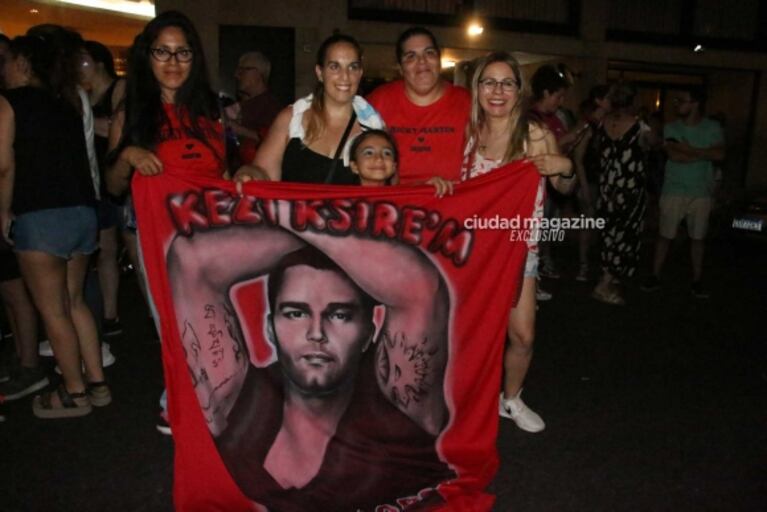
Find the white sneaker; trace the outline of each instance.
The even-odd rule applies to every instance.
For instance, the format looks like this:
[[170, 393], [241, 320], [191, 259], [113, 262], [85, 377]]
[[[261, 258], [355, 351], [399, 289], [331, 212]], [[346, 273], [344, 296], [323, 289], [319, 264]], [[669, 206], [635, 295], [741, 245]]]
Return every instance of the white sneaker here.
[[53, 357], [53, 352], [49, 340], [45, 340], [40, 342], [38, 350], [39, 355], [45, 357]]
[[527, 407], [520, 397], [522, 390], [515, 396], [509, 399], [504, 399], [503, 393], [500, 394], [499, 401], [499, 413], [501, 417], [507, 418], [513, 420], [520, 429], [528, 432], [535, 433], [544, 430], [545, 424], [541, 417], [536, 413]]
[[110, 345], [106, 342], [102, 342], [101, 348], [102, 354], [102, 364], [104, 368], [108, 367], [112, 365], [116, 362], [116, 357], [112, 353], [110, 349]]
[[[112, 365], [116, 362], [116, 357], [112, 353], [110, 349], [110, 345], [106, 342], [102, 342], [101, 346], [102, 356], [102, 367], [104, 368], [108, 367]], [[61, 370], [57, 364], [54, 369], [57, 374], [61, 375]], [[84, 364], [82, 367], [84, 372]]]

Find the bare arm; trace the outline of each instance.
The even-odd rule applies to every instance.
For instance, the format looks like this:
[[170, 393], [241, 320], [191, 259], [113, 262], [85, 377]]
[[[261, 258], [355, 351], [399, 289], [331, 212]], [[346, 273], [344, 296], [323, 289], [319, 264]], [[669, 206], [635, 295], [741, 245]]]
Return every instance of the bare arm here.
[[581, 185], [578, 193], [588, 205], [592, 204], [591, 192], [588, 185], [584, 160], [587, 148], [591, 141], [593, 134], [591, 129], [589, 129], [583, 135], [577, 146], [574, 148], [573, 157], [573, 161], [575, 168], [576, 180]]
[[560, 138], [558, 142], [561, 151], [565, 154], [569, 154], [580, 141], [584, 130], [588, 129], [588, 125], [580, 121], [570, 131]]
[[[132, 168], [128, 162], [122, 158], [118, 158], [107, 170], [105, 174], [106, 186], [108, 192], [113, 195], [120, 196], [128, 189]], [[115, 114], [113, 121], [110, 126], [108, 141], [108, 150], [111, 152], [117, 147], [121, 138], [124, 122], [124, 111], [122, 110]]]
[[[386, 317], [377, 340], [376, 354], [378, 383], [383, 395], [400, 410], [428, 432], [436, 436], [445, 425], [448, 415], [444, 397], [444, 375], [447, 362], [449, 329], [448, 322], [450, 305], [447, 286], [435, 265], [418, 250], [404, 245], [384, 241], [353, 237], [340, 237], [306, 231], [294, 232], [299, 237], [323, 251], [341, 267], [363, 290], [386, 307]], [[288, 222], [283, 208], [280, 222]]]
[[[134, 169], [138, 170], [142, 175], [155, 175], [162, 172], [162, 163], [156, 155], [150, 151], [137, 146], [127, 146], [120, 153], [116, 161], [106, 171], [106, 185], [109, 193], [116, 196], [123, 194], [129, 187], [131, 175]], [[116, 114], [110, 127], [109, 138], [109, 150], [111, 151], [118, 146], [121, 138], [125, 119], [123, 109]]]
[[11, 106], [5, 98], [0, 95], [0, 229], [3, 237], [9, 242], [8, 237], [11, 221], [13, 217], [11, 210], [15, 172], [15, 160], [13, 148], [15, 136], [15, 115]]
[[[113, 90], [112, 91], [111, 102], [114, 112], [118, 110], [117, 108], [123, 100], [125, 95], [126, 81], [123, 79], [118, 79]], [[110, 125], [113, 119], [105, 117], [94, 119], [95, 131], [96, 135], [103, 137], [109, 137]]]
[[191, 238], [178, 238], [173, 241], [168, 253], [168, 270], [179, 331], [190, 375], [204, 415], [212, 434], [217, 437], [226, 427], [226, 419], [240, 392], [249, 364], [248, 349], [236, 313], [229, 296], [232, 285], [266, 274], [284, 255], [304, 245], [298, 239], [281, 229], [236, 226], [228, 229], [195, 233]]
[[257, 142], [261, 141], [261, 137], [258, 131], [256, 130], [249, 129], [244, 126], [233, 120], [229, 120], [228, 124], [234, 134], [238, 135], [237, 136], [253, 140]]
[[547, 177], [554, 188], [561, 193], [566, 194], [571, 193], [575, 185], [572, 168], [572, 161], [560, 153], [556, 140], [552, 132], [531, 123], [529, 139], [528, 154], [530, 159], [537, 167], [541, 175]]

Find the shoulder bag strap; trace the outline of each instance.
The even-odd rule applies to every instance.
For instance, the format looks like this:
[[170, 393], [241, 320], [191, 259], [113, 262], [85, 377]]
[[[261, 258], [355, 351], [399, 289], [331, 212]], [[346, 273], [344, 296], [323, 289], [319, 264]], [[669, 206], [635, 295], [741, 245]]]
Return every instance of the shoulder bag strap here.
[[325, 184], [331, 184], [335, 175], [339, 160], [342, 154], [348, 138], [356, 119], [356, 112], [353, 111], [348, 124], [342, 136], [334, 157], [330, 165], [330, 168], [327, 176], [325, 180]]

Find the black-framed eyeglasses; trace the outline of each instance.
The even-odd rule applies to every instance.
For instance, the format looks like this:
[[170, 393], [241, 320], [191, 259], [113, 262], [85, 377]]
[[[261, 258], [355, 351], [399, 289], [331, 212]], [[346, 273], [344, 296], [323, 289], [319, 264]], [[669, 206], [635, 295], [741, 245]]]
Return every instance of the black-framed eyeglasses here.
[[507, 93], [515, 92], [519, 90], [519, 85], [518, 81], [511, 79], [497, 80], [493, 78], [485, 78], [478, 81], [480, 85], [486, 92], [493, 92], [500, 85], [502, 92]]
[[188, 48], [182, 48], [175, 51], [171, 51], [165, 48], [150, 48], [150, 53], [154, 59], [160, 62], [168, 62], [171, 58], [175, 57], [176, 61], [180, 63], [187, 63], [192, 61], [194, 55], [192, 50]]

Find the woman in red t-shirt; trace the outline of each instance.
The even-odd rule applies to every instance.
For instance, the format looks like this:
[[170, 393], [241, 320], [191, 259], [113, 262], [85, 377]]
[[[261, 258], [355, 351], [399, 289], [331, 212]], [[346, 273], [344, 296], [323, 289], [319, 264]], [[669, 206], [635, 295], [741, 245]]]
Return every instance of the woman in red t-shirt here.
[[[164, 173], [203, 176], [218, 178], [228, 176], [226, 165], [225, 135], [218, 101], [209, 84], [207, 68], [200, 37], [192, 23], [183, 13], [169, 10], [150, 21], [136, 40], [130, 51], [126, 100], [122, 109], [116, 112], [109, 133], [110, 152], [107, 161], [109, 167], [106, 175], [107, 189], [113, 195], [125, 194], [134, 169], [146, 177]], [[135, 218], [130, 214], [127, 227], [135, 229]]]
[[[125, 193], [134, 170], [145, 176], [164, 174], [192, 175], [219, 178], [227, 176], [225, 135], [217, 99], [209, 84], [206, 62], [200, 38], [191, 21], [183, 14], [176, 11], [169, 11], [161, 14], [148, 23], [130, 50], [126, 100], [123, 109], [116, 112], [109, 133], [110, 153], [108, 157], [107, 190], [115, 196]], [[135, 267], [142, 276], [139, 282], [147, 299], [142, 265], [137, 253], [136, 236], [132, 240], [132, 257]], [[135, 218], [130, 207], [127, 223], [128, 228], [136, 229]]]
[[116, 113], [110, 131], [111, 160], [107, 180], [108, 190], [115, 195], [126, 191], [133, 169], [146, 176], [156, 175], [162, 172], [195, 174], [220, 178], [225, 172], [224, 134], [216, 96], [212, 91], [207, 76], [207, 68], [199, 36], [189, 19], [183, 14], [171, 11], [162, 14], [151, 21], [137, 38], [130, 52], [125, 108]]

